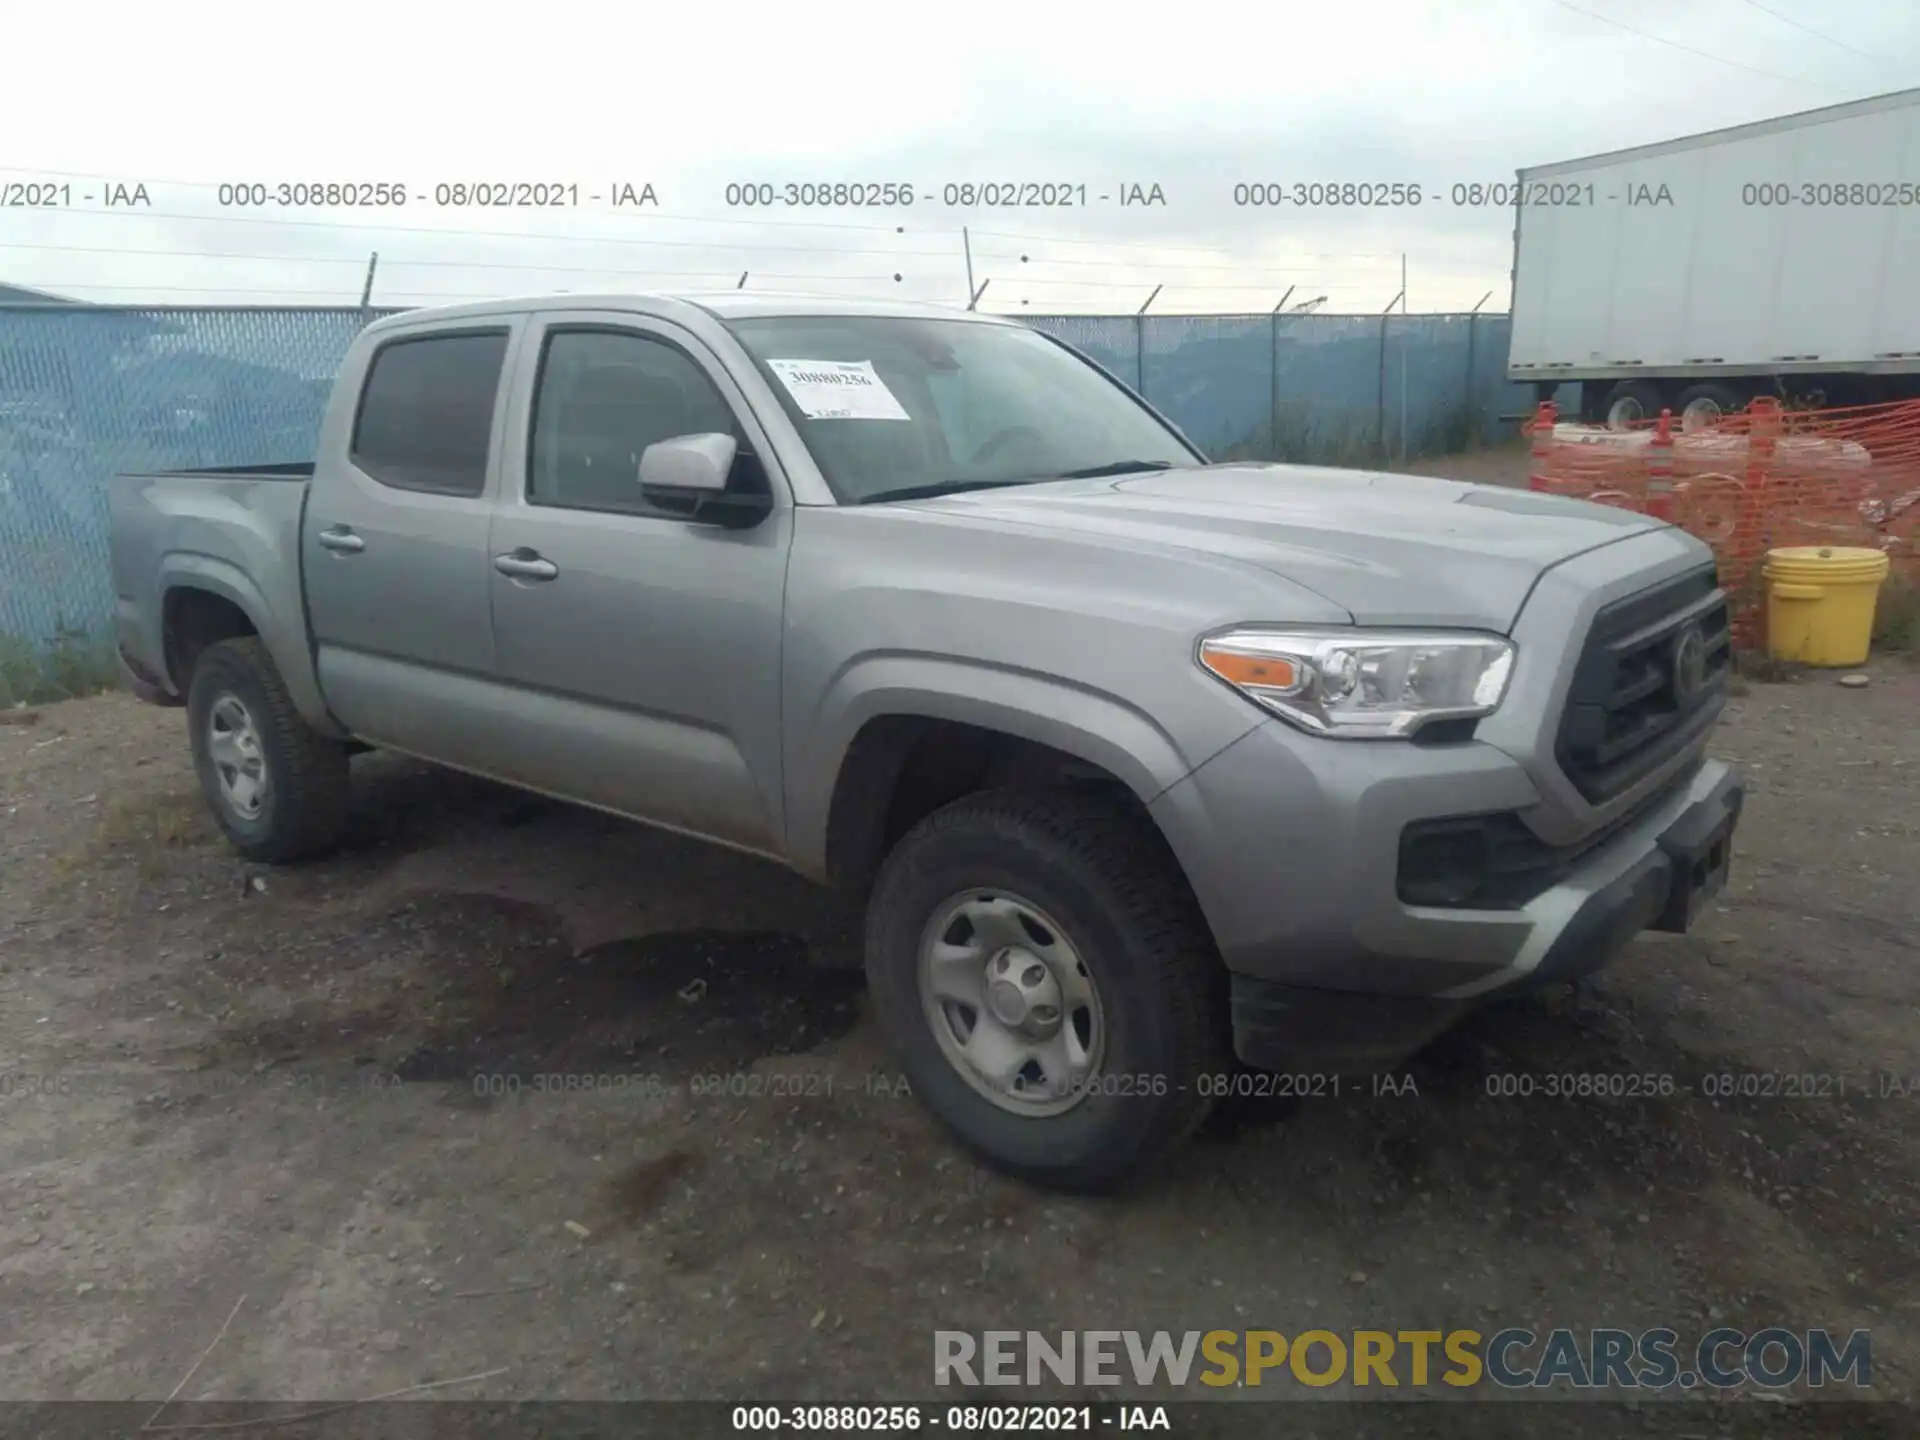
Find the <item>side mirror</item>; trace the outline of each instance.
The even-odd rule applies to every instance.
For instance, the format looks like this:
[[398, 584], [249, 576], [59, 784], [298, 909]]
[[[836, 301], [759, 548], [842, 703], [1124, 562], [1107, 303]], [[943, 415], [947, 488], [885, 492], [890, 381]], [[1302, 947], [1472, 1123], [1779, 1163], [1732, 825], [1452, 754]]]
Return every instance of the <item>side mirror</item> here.
[[638, 473], [639, 485], [648, 499], [662, 498], [670, 501], [724, 494], [738, 444], [730, 434], [706, 433], [678, 437], [650, 445], [642, 453]]
[[762, 520], [772, 509], [771, 495], [742, 493], [728, 487], [738, 450], [734, 436], [720, 433], [700, 433], [654, 443], [643, 451], [637, 473], [642, 496], [652, 505], [693, 522], [718, 525], [727, 528], [748, 528]]

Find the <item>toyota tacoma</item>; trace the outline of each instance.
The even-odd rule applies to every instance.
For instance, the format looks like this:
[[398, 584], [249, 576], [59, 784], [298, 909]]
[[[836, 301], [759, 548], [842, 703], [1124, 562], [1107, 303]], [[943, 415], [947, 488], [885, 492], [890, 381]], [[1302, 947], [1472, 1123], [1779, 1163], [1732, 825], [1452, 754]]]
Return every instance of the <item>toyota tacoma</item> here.
[[344, 359], [310, 464], [118, 476], [110, 496], [119, 644], [130, 684], [147, 700], [181, 706], [206, 802], [241, 855], [275, 864], [322, 853], [342, 830], [353, 754], [384, 748], [766, 857], [864, 900], [870, 1004], [916, 1095], [976, 1153], [1033, 1181], [1074, 1190], [1115, 1186], [1179, 1145], [1244, 1068], [1299, 1074], [1373, 1074], [1399, 1063], [1473, 1006], [1600, 967], [1641, 930], [1684, 931], [1724, 881], [1743, 789], [1707, 749], [1731, 671], [1728, 606], [1707, 547], [1671, 525], [1622, 509], [1439, 479], [1280, 464], [1214, 463], [1112, 375], [1032, 327], [942, 307], [730, 295], [719, 297], [560, 296], [413, 311], [370, 324]]

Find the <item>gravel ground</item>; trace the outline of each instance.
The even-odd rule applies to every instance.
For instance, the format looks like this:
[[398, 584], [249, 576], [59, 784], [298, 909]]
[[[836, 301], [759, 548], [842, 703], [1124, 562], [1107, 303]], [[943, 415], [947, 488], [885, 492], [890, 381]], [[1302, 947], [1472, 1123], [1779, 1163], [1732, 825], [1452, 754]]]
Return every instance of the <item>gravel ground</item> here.
[[[334, 858], [287, 871], [252, 871], [218, 842], [196, 796], [180, 715], [106, 695], [0, 725], [0, 1260], [0, 1398], [162, 1400], [219, 1334], [180, 1399], [344, 1398], [498, 1370], [460, 1393], [477, 1397], [866, 1399], [930, 1395], [933, 1329], [1622, 1327], [1871, 1329], [1876, 1395], [1913, 1400], [1920, 1316], [1920, 1017], [1912, 879], [1919, 871], [1920, 669], [1886, 661], [1863, 691], [1815, 678], [1746, 687], [1717, 742], [1752, 785], [1733, 881], [1704, 930], [1643, 940], [1593, 984], [1486, 1011], [1414, 1061], [1405, 1088], [1226, 1114], [1166, 1178], [1118, 1200], [1061, 1200], [980, 1171], [895, 1086], [863, 1007], [855, 913], [776, 868], [385, 756], [358, 758], [351, 842]], [[1491, 1097], [1505, 1076], [1673, 1076], [1672, 1097], [1612, 1100]], [[1827, 1077], [1809, 1097], [1702, 1098], [1707, 1076], [1774, 1073]], [[604, 1077], [586, 1090], [541, 1076]]]

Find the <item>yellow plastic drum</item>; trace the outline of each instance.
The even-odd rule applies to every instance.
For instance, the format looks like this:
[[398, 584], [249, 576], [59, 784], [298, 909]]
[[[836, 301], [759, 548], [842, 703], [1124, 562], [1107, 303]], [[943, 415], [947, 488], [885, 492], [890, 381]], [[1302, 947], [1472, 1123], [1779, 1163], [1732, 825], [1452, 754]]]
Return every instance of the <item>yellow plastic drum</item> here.
[[1769, 653], [1774, 659], [1819, 667], [1844, 667], [1862, 664], [1868, 657], [1879, 589], [1889, 573], [1889, 557], [1878, 549], [1810, 546], [1774, 549], [1767, 554], [1762, 572], [1767, 585], [1767, 633]]

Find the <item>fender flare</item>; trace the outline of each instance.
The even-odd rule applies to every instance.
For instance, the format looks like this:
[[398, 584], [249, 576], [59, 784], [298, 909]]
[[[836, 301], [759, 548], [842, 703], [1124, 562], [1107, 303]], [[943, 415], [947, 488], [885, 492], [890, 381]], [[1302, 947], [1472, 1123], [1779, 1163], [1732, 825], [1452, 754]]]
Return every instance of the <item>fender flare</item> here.
[[[333, 738], [345, 738], [345, 733], [329, 715], [306, 646], [304, 615], [289, 617], [277, 613], [267, 596], [241, 567], [218, 557], [183, 550], [162, 557], [158, 581], [159, 612], [164, 618], [171, 595], [180, 590], [196, 590], [215, 595], [235, 605], [248, 619], [272, 655], [302, 718], [313, 728]], [[160, 642], [169, 673], [168, 682], [185, 690], [180, 678], [172, 675], [163, 624]], [[297, 658], [288, 659], [288, 645], [298, 646]]]
[[788, 848], [797, 867], [810, 875], [825, 876], [831, 811], [856, 739], [872, 720], [895, 717], [957, 722], [1042, 744], [1108, 771], [1147, 805], [1194, 768], [1171, 738], [1150, 716], [1116, 696], [1029, 671], [928, 655], [894, 653], [861, 657], [838, 672], [801, 730], [806, 742], [790, 751]]

